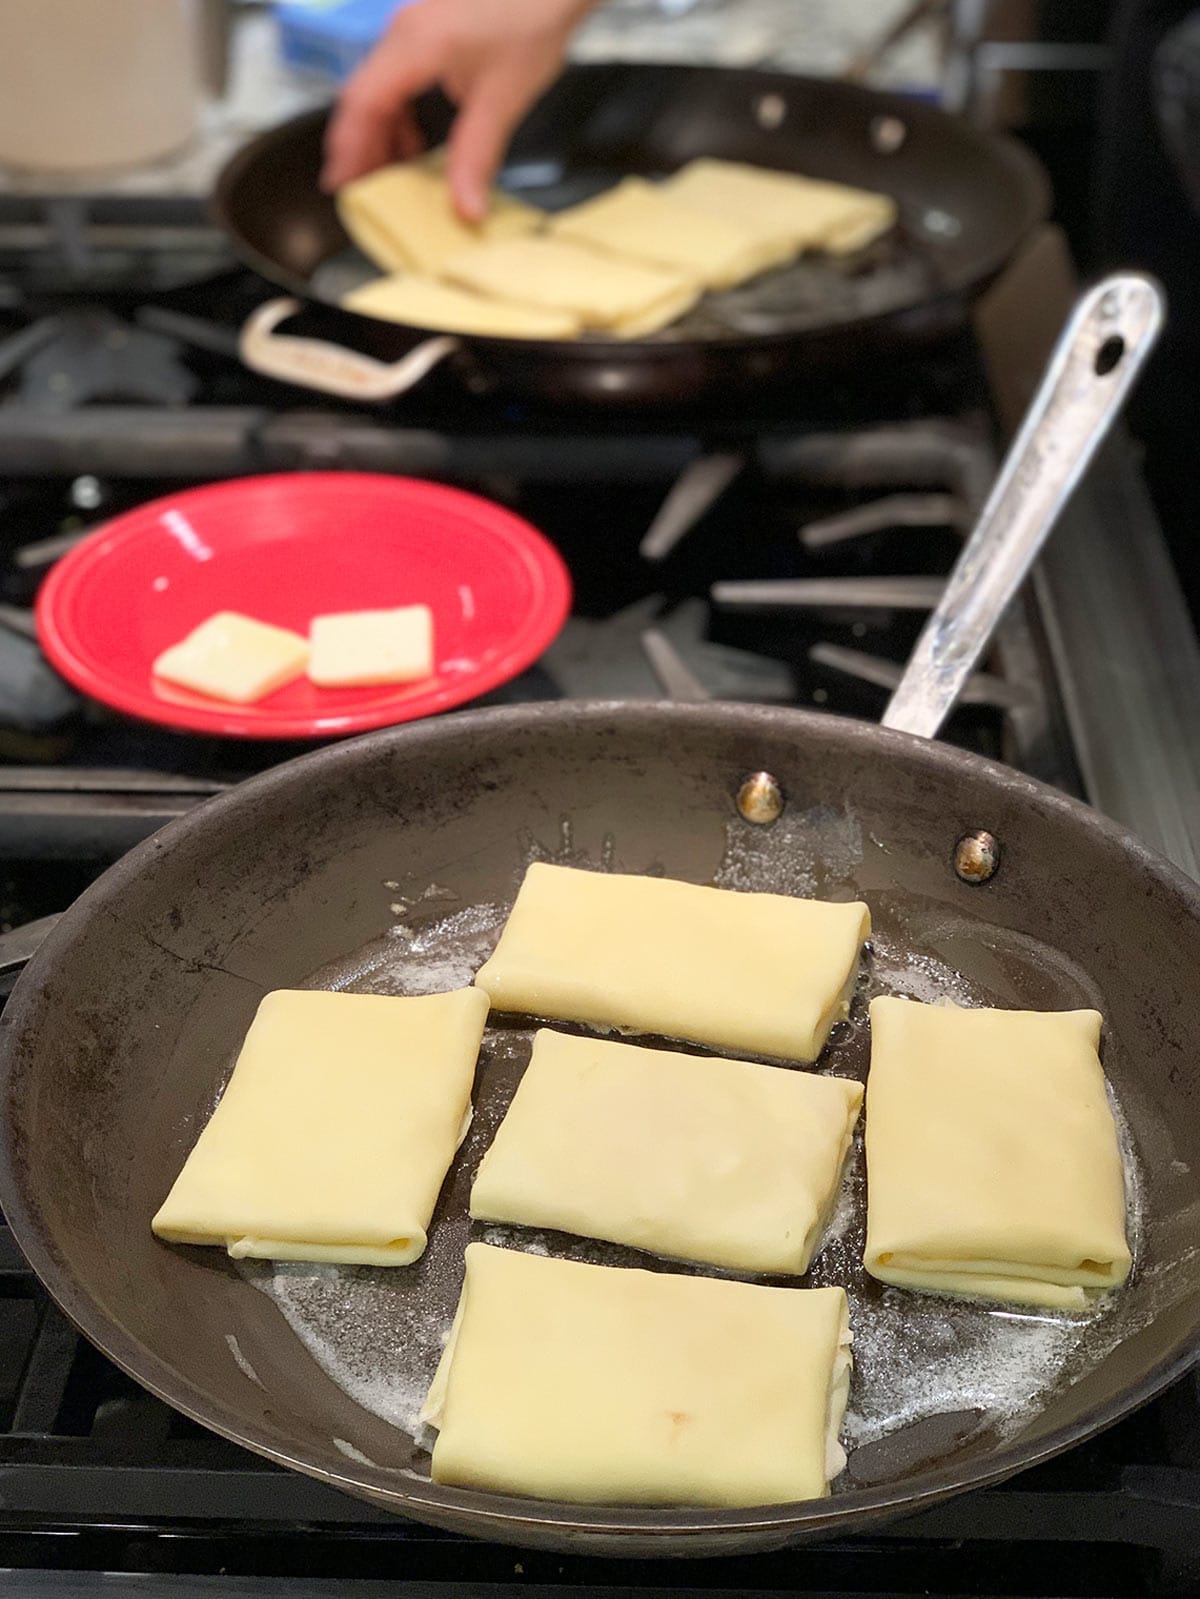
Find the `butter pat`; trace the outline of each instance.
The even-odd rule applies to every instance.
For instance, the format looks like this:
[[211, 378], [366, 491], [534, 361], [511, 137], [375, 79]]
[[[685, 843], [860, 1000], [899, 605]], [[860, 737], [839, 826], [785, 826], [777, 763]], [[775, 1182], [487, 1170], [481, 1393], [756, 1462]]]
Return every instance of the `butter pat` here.
[[173, 1243], [224, 1245], [231, 1256], [396, 1266], [420, 1257], [439, 1190], [469, 1121], [471, 1088], [488, 1006], [479, 990], [464, 990], [412, 998], [283, 989], [265, 996], [245, 1039], [230, 1081], [151, 1226], [158, 1236]]
[[327, 614], [313, 618], [310, 631], [311, 652], [308, 669], [310, 680], [321, 687], [364, 686], [411, 681], [430, 676], [434, 669], [433, 619], [430, 609], [423, 604], [393, 609]]
[[309, 657], [309, 643], [301, 635], [235, 612], [216, 612], [177, 644], [164, 651], [153, 663], [152, 675], [203, 695], [238, 704], [250, 704], [265, 698], [303, 673]]
[[801, 1061], [815, 1060], [835, 1022], [846, 1017], [870, 917], [866, 904], [824, 902], [763, 893], [741, 893], [666, 879], [586, 871], [536, 861], [529, 867], [495, 952], [475, 976], [496, 1009], [661, 1035], [727, 1050]]

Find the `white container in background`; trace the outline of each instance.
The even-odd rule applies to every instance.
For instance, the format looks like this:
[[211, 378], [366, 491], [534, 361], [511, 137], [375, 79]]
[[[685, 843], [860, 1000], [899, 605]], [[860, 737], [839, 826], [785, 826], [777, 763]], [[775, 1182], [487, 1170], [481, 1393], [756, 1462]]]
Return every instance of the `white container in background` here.
[[186, 144], [197, 128], [204, 72], [201, 15], [197, 0], [0, 0], [0, 163], [31, 171], [66, 173], [136, 166], [159, 160]]

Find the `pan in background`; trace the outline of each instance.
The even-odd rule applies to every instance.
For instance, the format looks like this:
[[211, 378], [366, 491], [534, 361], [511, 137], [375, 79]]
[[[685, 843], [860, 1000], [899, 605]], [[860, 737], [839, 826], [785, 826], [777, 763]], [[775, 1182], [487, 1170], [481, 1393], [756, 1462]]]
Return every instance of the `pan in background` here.
[[[502, 181], [515, 192], [555, 210], [595, 193], [630, 173], [663, 175], [698, 155], [714, 155], [881, 190], [897, 198], [901, 221], [894, 233], [847, 261], [811, 257], [723, 295], [711, 295], [675, 326], [647, 339], [556, 341], [443, 338], [337, 309], [337, 296], [371, 272], [349, 247], [332, 202], [317, 186], [326, 113], [309, 113], [262, 135], [233, 157], [218, 179], [213, 212], [245, 261], [309, 308], [290, 340], [273, 334], [288, 302], [272, 302], [247, 324], [242, 352], [250, 364], [282, 377], [352, 396], [381, 399], [403, 392], [443, 358], [473, 390], [497, 388], [554, 403], [686, 404], [920, 345], [960, 325], [970, 299], [999, 271], [1049, 207], [1046, 181], [1035, 161], [1020, 147], [910, 99], [835, 82], [721, 68], [621, 65], [571, 67], [517, 132]], [[425, 101], [421, 115], [431, 143], [444, 137], [451, 114], [443, 102]]]

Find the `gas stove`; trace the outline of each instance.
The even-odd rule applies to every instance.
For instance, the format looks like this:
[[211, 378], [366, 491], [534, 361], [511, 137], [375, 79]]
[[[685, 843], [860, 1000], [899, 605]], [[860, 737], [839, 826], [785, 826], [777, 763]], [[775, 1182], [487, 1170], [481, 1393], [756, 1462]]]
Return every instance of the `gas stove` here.
[[[541, 661], [491, 699], [656, 697], [750, 699], [877, 718], [991, 480], [998, 437], [1011, 427], [1063, 307], [1048, 307], [1063, 258], [1047, 235], [996, 290], [979, 322], [911, 361], [840, 382], [764, 396], [751, 413], [555, 414], [465, 394], [441, 378], [386, 412], [354, 407], [252, 375], [237, 362], [237, 326], [271, 291], [233, 263], [188, 204], [123, 200], [63, 211], [16, 199], [0, 209], [0, 925], [17, 927], [62, 910], [113, 858], [208, 795], [301, 751], [300, 747], [187, 737], [134, 723], [79, 699], [47, 670], [33, 639], [30, 606], [42, 576], [82, 535], [118, 511], [183, 485], [262, 471], [354, 469], [414, 474], [464, 485], [519, 509], [557, 544], [572, 571], [577, 599], [567, 628]], [[585, 1589], [826, 1593], [1112, 1594], [1193, 1591], [1200, 1571], [1200, 1387], [1189, 1377], [1133, 1419], [1052, 1464], [870, 1536], [775, 1555], [691, 1565], [604, 1563], [479, 1545], [403, 1523], [210, 1436], [138, 1388], [71, 1331], [0, 1230], [0, 1584], [22, 1592], [142, 1591], [265, 1594], [510, 1591], [532, 1583], [559, 1596]], [[946, 737], [1092, 800], [1190, 871], [1200, 871], [1200, 759], [1195, 750], [1200, 654], [1128, 441], [1118, 437], [1096, 465], [946, 730]]]
[[[510, 504], [549, 534], [569, 561], [577, 597], [568, 629], [539, 665], [494, 699], [681, 695], [790, 701], [876, 718], [991, 479], [992, 438], [984, 373], [969, 336], [948, 339], [915, 369], [901, 364], [814, 390], [765, 395], [754, 413], [561, 414], [470, 395], [439, 375], [387, 414], [328, 400], [250, 373], [237, 360], [237, 327], [270, 292], [263, 282], [206, 251], [204, 230], [177, 214], [109, 200], [62, 236], [57, 217], [22, 200], [7, 225], [0, 213], [0, 267], [9, 267], [10, 309], [0, 319], [0, 699], [0, 850], [30, 858], [114, 855], [209, 791], [297, 750], [181, 737], [130, 723], [80, 702], [47, 673], [31, 640], [30, 602], [45, 571], [91, 527], [129, 506], [186, 484], [253, 472], [341, 468], [407, 473], [458, 483]], [[948, 736], [1078, 788], [1047, 672], [1024, 618], [1013, 618], [1000, 651], [1007, 665], [976, 677]]]

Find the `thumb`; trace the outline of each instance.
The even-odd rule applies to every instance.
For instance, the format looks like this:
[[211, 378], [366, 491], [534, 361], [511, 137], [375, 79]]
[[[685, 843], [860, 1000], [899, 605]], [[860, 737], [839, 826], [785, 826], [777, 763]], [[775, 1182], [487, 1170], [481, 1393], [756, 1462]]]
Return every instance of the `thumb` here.
[[512, 133], [542, 88], [542, 80], [523, 67], [508, 62], [476, 77], [453, 126], [449, 141], [448, 180], [456, 208], [467, 221], [479, 221], [486, 212], [490, 187], [503, 158]]

